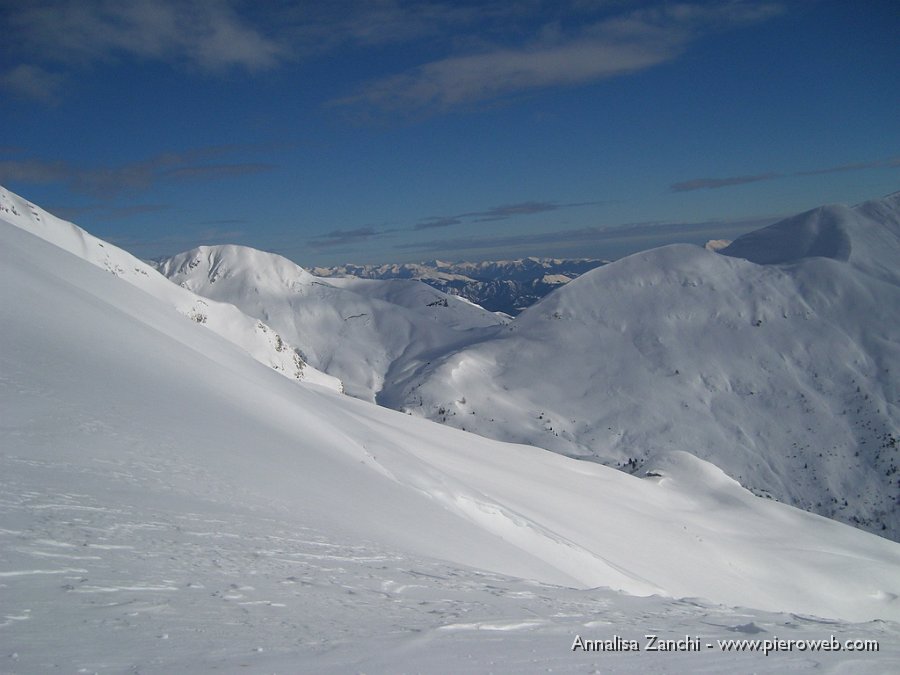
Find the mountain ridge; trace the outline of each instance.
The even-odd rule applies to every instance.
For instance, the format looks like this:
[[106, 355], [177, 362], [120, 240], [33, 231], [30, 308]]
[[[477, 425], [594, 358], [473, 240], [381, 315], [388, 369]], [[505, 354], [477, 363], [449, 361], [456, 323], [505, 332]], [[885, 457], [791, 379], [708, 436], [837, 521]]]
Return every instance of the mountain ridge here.
[[375, 265], [344, 265], [314, 268], [313, 272], [321, 277], [350, 276], [383, 280], [395, 278], [417, 279], [445, 293], [461, 296], [489, 310], [512, 316], [517, 314], [550, 292], [586, 271], [608, 263], [603, 260], [586, 258], [576, 259], [527, 257], [519, 259], [477, 262], [449, 262], [434, 260], [418, 263], [402, 263]]
[[[674, 245], [636, 254], [586, 273], [524, 311], [496, 339], [471, 346], [430, 365], [419, 379], [383, 396], [385, 404], [496, 438], [534, 444], [632, 470], [657, 449], [682, 447], [722, 467], [745, 486], [812, 511], [898, 537], [897, 439], [900, 435], [897, 362], [900, 358], [900, 289], [890, 260], [900, 258], [897, 236], [898, 199], [869, 201], [853, 209], [841, 206], [813, 210], [738, 239], [720, 254], [688, 245]], [[743, 256], [769, 260], [770, 250], [790, 252], [783, 263], [754, 264]]]
[[[300, 312], [281, 296], [269, 303], [226, 292], [219, 283], [214, 297], [235, 302], [248, 313], [269, 320], [269, 308], [279, 306], [276, 327], [300, 346], [307, 343], [299, 324], [318, 326], [311, 334], [334, 351], [312, 357], [313, 364], [342, 378], [352, 394], [383, 405], [497, 439], [530, 444], [632, 471], [657, 452], [683, 448], [717, 465], [754, 492], [894, 538], [900, 537], [897, 440], [900, 436], [897, 372], [890, 367], [900, 359], [900, 335], [896, 320], [900, 299], [900, 278], [891, 263], [900, 256], [900, 198], [896, 195], [851, 207], [835, 205], [816, 208], [740, 237], [719, 253], [683, 243], [645, 251], [585, 272], [529, 307], [508, 324], [498, 322], [422, 339], [421, 318], [396, 320], [396, 308], [352, 302], [339, 318], [317, 323], [325, 297], [317, 297]], [[313, 287], [331, 287], [326, 305], [342, 291], [399, 288], [415, 282], [302, 277]], [[202, 294], [212, 293], [211, 270], [193, 271], [191, 284]], [[347, 320], [375, 323], [380, 313], [385, 321], [345, 338]], [[431, 303], [453, 302], [449, 295], [407, 304], [414, 314]], [[244, 282], [259, 272], [244, 264]]]
[[[900, 616], [888, 595], [873, 597], [873, 584], [886, 593], [897, 578], [880, 570], [888, 560], [900, 565], [899, 545], [780, 504], [756, 498], [711, 465], [685, 453], [669, 453], [654, 460], [644, 479], [535, 448], [490, 441], [321, 389], [289, 383], [216, 334], [186, 322], [167, 304], [20, 229], [1, 223], [3, 289], [2, 303], [4, 400], [16, 414], [5, 445], [33, 461], [20, 467], [14, 454], [0, 456], [12, 474], [33, 481], [51, 473], [49, 467], [98, 463], [99, 475], [85, 471], [81, 488], [108, 505], [128, 485], [133, 504], [175, 504], [189, 498], [209, 508], [237, 502], [270, 517], [386, 544], [417, 555], [436, 555], [454, 562], [582, 588], [609, 586], [637, 594], [704, 595], [718, 600], [816, 612], [848, 618]], [[822, 596], [810, 568], [844, 570], [848, 554], [871, 572], [848, 582], [840, 596]], [[758, 535], [780, 521], [793, 541], [806, 541], [805, 546], [788, 551]], [[37, 440], [29, 433], [40, 418], [33, 415], [50, 403], [64, 414]], [[30, 530], [37, 526], [27, 508], [4, 522]], [[829, 534], [836, 554], [823, 560], [814, 542]], [[604, 513], [609, 520], [599, 529], [591, 519], [571, 518], [576, 513]], [[108, 482], [102, 462], [113, 462], [125, 483]], [[663, 551], [692, 550], [677, 566]], [[780, 565], [774, 577], [767, 561], [776, 551]], [[720, 566], [725, 557], [738, 566]], [[641, 531], [638, 541], [626, 534]]]
[[504, 319], [459, 297], [445, 294], [417, 280], [378, 280], [318, 277], [279, 255], [239, 246], [202, 246], [155, 263], [158, 270], [170, 280], [201, 295], [237, 305], [244, 313], [273, 325], [285, 339], [298, 347], [305, 360], [341, 379], [348, 394], [373, 402], [386, 384], [427, 363], [433, 354], [441, 354], [460, 344], [470, 342], [492, 332], [504, 323]]
[[[615, 635], [701, 636], [709, 642], [755, 634], [819, 640], [824, 624], [836, 640], [877, 640], [880, 654], [778, 654], [729, 653], [723, 648], [678, 656], [689, 670], [746, 668], [775, 673], [791, 667], [883, 672], [898, 662], [900, 544], [750, 493], [720, 469], [681, 449], [658, 451], [633, 475], [529, 446], [497, 442], [284, 377], [224, 336], [185, 318], [164, 293], [157, 296], [23, 228], [0, 211], [0, 494], [3, 669], [21, 673], [57, 670], [176, 672], [241, 671], [369, 672], [490, 670], [513, 673], [560, 667], [560, 643], [568, 648], [574, 636]], [[603, 663], [625, 673], [659, 669], [656, 652], [604, 653]]]
[[256, 359], [292, 379], [306, 381], [341, 391], [342, 385], [339, 380], [308, 365], [293, 345], [289, 344], [274, 330], [263, 322], [251, 319], [228, 303], [219, 303], [174, 286], [151, 266], [119, 248], [100, 240], [74, 224], [60, 219], [0, 186], [0, 216], [10, 223], [130, 283], [176, 308], [179, 313], [219, 334], [249, 353]]

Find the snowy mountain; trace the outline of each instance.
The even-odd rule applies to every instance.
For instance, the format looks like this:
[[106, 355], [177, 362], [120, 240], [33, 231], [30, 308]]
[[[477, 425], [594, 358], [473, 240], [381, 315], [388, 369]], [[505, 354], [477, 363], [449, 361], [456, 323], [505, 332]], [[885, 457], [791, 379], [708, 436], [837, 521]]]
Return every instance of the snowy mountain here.
[[755, 492], [895, 538], [900, 537], [900, 406], [900, 271], [900, 194], [854, 207], [829, 206], [807, 212], [739, 238], [720, 254], [685, 244], [640, 253], [584, 274], [524, 312], [498, 336], [434, 360], [415, 381], [381, 396], [382, 403], [487, 436], [549, 448], [564, 454], [595, 459], [632, 470], [659, 451], [682, 449], [711, 462]]
[[346, 265], [316, 268], [312, 271], [319, 276], [350, 276], [373, 279], [417, 279], [445, 293], [461, 296], [489, 310], [514, 316], [552, 291], [581, 274], [607, 263], [596, 259], [559, 259], [534, 257], [508, 261], [462, 262], [453, 263], [436, 260], [420, 263], [372, 265]]
[[[779, 503], [755, 497], [712, 465], [676, 448], [647, 460], [642, 478], [532, 447], [497, 442], [284, 378], [221, 335], [185, 318], [173, 304], [22, 228], [18, 214], [0, 212], [0, 484], [0, 656], [4, 672], [35, 673], [61, 669], [82, 672], [337, 672], [582, 670], [612, 665], [624, 673], [668, 670], [670, 661], [656, 653], [584, 654], [569, 649], [577, 635], [595, 638], [698, 635], [698, 653], [679, 655], [679, 668], [783, 672], [786, 667], [885, 672], [900, 666], [900, 545]], [[879, 654], [786, 652], [776, 658], [724, 650], [718, 639], [774, 638], [881, 641]], [[747, 267], [749, 262], [720, 257], [729, 264]]]
[[245, 313], [274, 327], [286, 340], [300, 349], [304, 360], [342, 380], [347, 394], [373, 402], [386, 383], [394, 386], [435, 357], [494, 333], [504, 323], [501, 318], [456, 296], [447, 295], [415, 280], [380, 281], [352, 278], [319, 278], [281, 256], [239, 246], [201, 247], [158, 262], [156, 267], [170, 280], [202, 296], [236, 305]]
[[73, 254], [130, 283], [175, 308], [183, 315], [215, 332], [252, 355], [256, 359], [291, 378], [341, 390], [340, 380], [308, 366], [296, 349], [265, 323], [250, 318], [231, 305], [213, 301], [172, 285], [154, 269], [125, 251], [98, 239], [72, 223], [60, 219], [0, 186], [0, 216], [7, 222], [23, 229]]

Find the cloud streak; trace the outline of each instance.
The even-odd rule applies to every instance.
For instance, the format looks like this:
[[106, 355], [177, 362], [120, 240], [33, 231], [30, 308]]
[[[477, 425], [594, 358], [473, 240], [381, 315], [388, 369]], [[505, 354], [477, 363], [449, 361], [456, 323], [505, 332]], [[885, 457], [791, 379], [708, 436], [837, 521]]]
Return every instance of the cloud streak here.
[[731, 177], [719, 178], [698, 178], [672, 184], [671, 189], [677, 192], [683, 192], [704, 189], [715, 189], [756, 182], [766, 181], [781, 177], [781, 174], [771, 172], [762, 174]]
[[[489, 222], [508, 219], [516, 216], [527, 215], [587, 205], [599, 204], [603, 202], [560, 203], [554, 202], [529, 201], [493, 207], [480, 211], [475, 211], [449, 216], [433, 216], [422, 219], [411, 228], [380, 229], [370, 225], [352, 229], [339, 229], [308, 239], [306, 243], [314, 249], [319, 250], [349, 247], [398, 232], [419, 231], [444, 228], [464, 224], [468, 222]], [[418, 244], [397, 245], [397, 248], [418, 248]]]
[[354, 95], [332, 101], [333, 106], [366, 107], [384, 111], [423, 110], [443, 111], [455, 107], [545, 88], [581, 85], [650, 68], [674, 59], [693, 41], [711, 32], [765, 20], [781, 12], [780, 5], [764, 2], [738, 1], [721, 5], [691, 4], [665, 5], [643, 9], [599, 21], [583, 23], [568, 31], [554, 23], [545, 24], [527, 40], [506, 44], [482, 45], [476, 50], [435, 60], [408, 71], [371, 82]]
[[606, 202], [593, 202], [563, 203], [543, 201], [528, 201], [494, 207], [481, 211], [470, 212], [449, 216], [434, 216], [426, 218], [415, 224], [412, 229], [419, 230], [448, 227], [462, 224], [466, 222], [491, 222], [503, 220], [518, 216], [530, 215], [570, 208], [602, 204]]
[[369, 0], [332, 0], [332, 1], [282, 7], [275, 12], [279, 24], [287, 27], [285, 31], [293, 48], [301, 55], [306, 56], [330, 52], [343, 46], [366, 48], [428, 40], [432, 43], [447, 38], [468, 25], [482, 25], [487, 20], [510, 16], [520, 10], [511, 3], [491, 1], [476, 3], [437, 2], [433, 0], [396, 2], [392, 0], [373, 2]]
[[521, 49], [505, 49], [483, 54], [453, 57], [426, 64], [410, 72], [390, 77], [371, 84], [359, 94], [335, 101], [336, 105], [352, 105], [365, 104], [384, 110], [431, 108], [441, 110], [482, 100], [498, 98], [511, 93], [553, 86], [576, 85], [653, 66], [674, 57], [674, 45], [667, 42], [638, 44], [609, 44], [588, 39], [562, 45]]
[[867, 162], [852, 163], [821, 169], [797, 172], [793, 175], [804, 176], [817, 175], [878, 168], [893, 168], [900, 167], [900, 156], [887, 159], [879, 160], [875, 160]]
[[447, 216], [445, 217], [430, 217], [422, 220], [413, 227], [414, 230], [421, 230], [447, 227], [461, 224], [465, 221], [461, 217], [453, 216]]
[[384, 111], [442, 110], [550, 87], [575, 86], [650, 68], [678, 57], [692, 42], [712, 32], [763, 21], [782, 11], [774, 0], [732, 0], [726, 3], [671, 3], [649, 1], [623, 13], [619, 3], [568, 1], [558, 3], [485, 1], [466, 3], [435, 0], [394, 1], [342, 0], [326, 3], [250, 3], [232, 0], [32, 0], [0, 5], [0, 20], [15, 39], [16, 49], [6, 46], [9, 63], [21, 62], [0, 74], [0, 85], [17, 96], [50, 103], [57, 99], [65, 77], [75, 70], [102, 63], [130, 60], [165, 63], [206, 73], [270, 71], [288, 63], [323, 57], [338, 50], [369, 50], [397, 44], [424, 45], [438, 57], [403, 72], [394, 72], [364, 84], [356, 93], [331, 102], [340, 107]]
[[395, 250], [415, 251], [468, 252], [486, 252], [499, 251], [503, 255], [515, 250], [527, 256], [539, 251], [546, 255], [549, 245], [558, 251], [567, 250], [571, 252], [565, 254], [593, 255], [602, 250], [616, 250], [627, 253], [673, 242], [697, 242], [711, 237], [734, 236], [770, 224], [778, 218], [770, 217], [749, 219], [729, 222], [709, 221], [690, 223], [639, 223], [608, 227], [589, 227], [524, 235], [508, 235], [435, 239], [426, 241], [399, 243], [394, 246]]
[[773, 172], [751, 175], [716, 178], [697, 178], [671, 184], [670, 189], [676, 192], [684, 192], [705, 189], [717, 189], [751, 183], [773, 180], [794, 176], [810, 176], [882, 168], [895, 168], [900, 167], [900, 157], [875, 160], [865, 162], [851, 163], [830, 167], [795, 172], [788, 174]]
[[178, 153], [166, 153], [144, 160], [114, 167], [90, 167], [78, 166], [62, 161], [52, 161], [36, 159], [16, 159], [0, 161], [0, 183], [12, 182], [38, 184], [63, 184], [74, 192], [102, 199], [111, 199], [122, 194], [144, 191], [161, 182], [191, 180], [212, 180], [257, 173], [272, 170], [275, 165], [259, 163], [217, 163], [197, 164], [202, 160], [233, 152], [237, 149], [229, 146], [211, 146]]
[[0, 75], [0, 88], [7, 90], [10, 94], [19, 99], [32, 100], [47, 104], [53, 104], [58, 103], [63, 77], [58, 74], [49, 72], [39, 66], [31, 64], [20, 64]]
[[367, 226], [349, 230], [337, 229], [323, 235], [306, 240], [308, 244], [315, 249], [327, 249], [351, 245], [369, 240], [374, 237], [382, 236], [386, 232], [377, 230], [371, 226]]
[[227, 0], [132, 0], [125, 2], [114, 0], [38, 0], [20, 3], [7, 10], [6, 23], [11, 34], [15, 34], [26, 50], [56, 63], [86, 65], [125, 56], [141, 59], [188, 64], [201, 70], [214, 71], [235, 67], [253, 71], [275, 67], [288, 55], [284, 46], [251, 26], [239, 16], [234, 2]]

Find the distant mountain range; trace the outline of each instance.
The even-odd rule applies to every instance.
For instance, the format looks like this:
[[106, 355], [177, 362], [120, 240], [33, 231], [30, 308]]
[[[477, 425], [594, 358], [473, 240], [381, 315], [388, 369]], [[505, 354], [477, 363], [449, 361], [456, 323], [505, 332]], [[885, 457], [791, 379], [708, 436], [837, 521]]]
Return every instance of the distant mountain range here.
[[563, 259], [530, 257], [516, 260], [454, 263], [435, 260], [419, 263], [368, 265], [345, 265], [330, 267], [317, 267], [310, 270], [316, 275], [326, 277], [340, 277], [349, 276], [371, 279], [413, 279], [421, 281], [443, 292], [462, 297], [491, 311], [514, 316], [533, 304], [552, 291], [584, 273], [609, 262], [596, 259]]

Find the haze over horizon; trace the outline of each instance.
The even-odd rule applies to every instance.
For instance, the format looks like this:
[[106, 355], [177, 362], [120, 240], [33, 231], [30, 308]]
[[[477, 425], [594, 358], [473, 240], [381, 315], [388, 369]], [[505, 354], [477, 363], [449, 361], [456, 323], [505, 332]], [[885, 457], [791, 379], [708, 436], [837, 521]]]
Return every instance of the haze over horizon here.
[[853, 203], [886, 195], [900, 188], [900, 43], [900, 11], [894, 2], [873, 1], [857, 6], [834, 1], [632, 2], [389, 2], [284, 3], [139, 1], [0, 0], [6, 33], [0, 65], [0, 123], [8, 131], [0, 153], [0, 183], [143, 258], [173, 254], [201, 244], [236, 243], [279, 253], [304, 266], [444, 259], [485, 259], [531, 255], [611, 258], [664, 243], [733, 237], [784, 216], [829, 202]]

